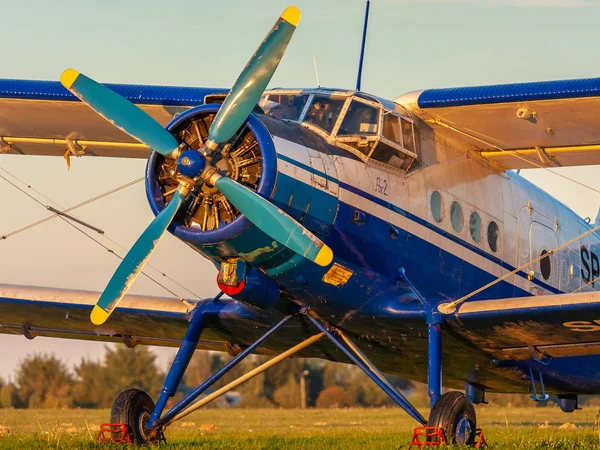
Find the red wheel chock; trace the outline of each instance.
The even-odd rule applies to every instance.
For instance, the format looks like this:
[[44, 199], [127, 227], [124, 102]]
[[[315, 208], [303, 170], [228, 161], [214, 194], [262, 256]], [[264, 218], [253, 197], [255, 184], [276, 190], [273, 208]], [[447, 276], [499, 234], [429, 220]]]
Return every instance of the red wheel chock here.
[[484, 449], [487, 448], [487, 443], [484, 436], [483, 431], [483, 430], [479, 428], [477, 429], [476, 430], [476, 437], [478, 438], [475, 444], [475, 448], [479, 449], [482, 448]]
[[424, 426], [415, 428], [413, 434], [409, 448], [409, 449], [416, 445], [419, 450], [423, 446], [438, 446], [442, 444], [447, 445], [447, 444], [444, 432], [442, 428], [435, 426]]
[[[439, 446], [442, 444], [447, 445], [447, 443], [443, 429], [435, 426], [424, 426], [415, 428], [413, 434], [410, 444], [409, 449], [416, 445], [419, 450], [423, 446]], [[487, 443], [483, 434], [483, 430], [478, 428], [475, 433], [477, 440], [476, 438], [475, 448], [479, 449], [483, 449], [487, 448]]]
[[131, 443], [131, 438], [127, 426], [124, 424], [104, 424], [100, 426], [100, 430], [98, 435], [96, 441], [104, 442], [123, 443]]

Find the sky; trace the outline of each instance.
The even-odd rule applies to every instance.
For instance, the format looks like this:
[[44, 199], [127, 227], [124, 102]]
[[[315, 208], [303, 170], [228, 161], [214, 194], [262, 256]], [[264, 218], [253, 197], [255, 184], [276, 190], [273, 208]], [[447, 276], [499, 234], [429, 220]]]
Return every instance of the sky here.
[[[1, 5], [2, 55], [0, 78], [58, 80], [63, 69], [72, 67], [102, 82], [229, 87], [233, 82], [287, 3], [273, 0], [236, 1], [144, 0], [85, 2], [70, 0], [3, 0]], [[388, 98], [416, 89], [600, 76], [596, 26], [600, 21], [600, 0], [372, 0], [362, 90]], [[355, 87], [365, 2], [361, 0], [296, 0], [303, 18], [270, 86], [311, 87], [316, 85], [312, 56], [316, 57], [322, 86], [349, 88]], [[44, 224], [0, 242], [0, 283], [61, 287], [102, 291], [120, 260], [57, 218]], [[61, 207], [70, 206], [143, 176], [145, 162], [94, 158], [73, 160], [69, 173], [62, 158], [0, 155], [0, 167], [27, 183]], [[141, 182], [79, 210], [75, 215], [104, 230], [111, 241], [101, 241], [122, 255], [130, 247], [152, 218]], [[167, 234], [149, 262], [202, 298], [215, 295], [215, 269], [178, 240]], [[104, 344], [39, 338], [29, 342], [21, 336], [0, 335], [0, 378], [12, 378], [17, 361], [33, 352], [53, 353], [71, 366], [83, 357], [101, 358]], [[577, 186], [547, 171], [535, 170], [521, 172], [582, 215], [594, 219], [600, 205], [600, 194]], [[48, 215], [46, 210], [0, 178], [0, 193], [3, 203], [0, 215], [0, 236]], [[560, 169], [562, 173], [600, 190], [597, 167]], [[140, 276], [131, 293], [170, 295], [151, 281]], [[148, 272], [180, 296], [191, 297], [185, 290], [148, 268]], [[166, 366], [174, 351], [158, 351], [160, 364]], [[0, 169], [0, 176], [15, 180]]]

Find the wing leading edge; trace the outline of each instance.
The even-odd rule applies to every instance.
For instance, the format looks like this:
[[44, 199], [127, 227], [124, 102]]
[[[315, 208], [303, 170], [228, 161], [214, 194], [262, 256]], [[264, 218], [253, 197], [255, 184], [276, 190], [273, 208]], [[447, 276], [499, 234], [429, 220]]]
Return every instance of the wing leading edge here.
[[[49, 81], [0, 79], [0, 153], [34, 155], [63, 156], [68, 148], [73, 156], [91, 155], [96, 156], [138, 158], [147, 158], [149, 148], [141, 144], [100, 117], [86, 105], [81, 102], [58, 82]], [[164, 127], [174, 116], [194, 106], [203, 104], [206, 96], [227, 93], [226, 89], [213, 88], [115, 84], [105, 84], [110, 88], [140, 107]]]
[[427, 90], [411, 93], [398, 97], [395, 101], [409, 108], [418, 116], [431, 125], [438, 134], [463, 140], [483, 157], [505, 169], [591, 165], [600, 164], [600, 77], [589, 79], [567, 80]]

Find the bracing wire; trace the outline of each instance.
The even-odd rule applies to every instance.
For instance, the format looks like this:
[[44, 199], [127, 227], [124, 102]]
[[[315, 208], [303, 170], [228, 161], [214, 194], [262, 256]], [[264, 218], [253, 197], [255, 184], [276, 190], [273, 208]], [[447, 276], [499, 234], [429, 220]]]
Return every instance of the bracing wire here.
[[[119, 191], [142, 181], [144, 177], [131, 181], [111, 190], [96, 196], [69, 208], [65, 209], [57, 203], [16, 176], [0, 166], [1, 171], [7, 174], [49, 202], [54, 204], [60, 208], [62, 213], [68, 212], [92, 203]], [[27, 230], [56, 217], [60, 218], [68, 224], [122, 261], [123, 257], [94, 237], [75, 225], [66, 218], [54, 212], [54, 214], [45, 218], [32, 223], [5, 235], [0, 236], [0, 240], [4, 240], [10, 237]], [[46, 205], [34, 196], [1, 174], [0, 178], [46, 209]], [[147, 265], [179, 287], [197, 298], [201, 298], [199, 295], [182, 285], [164, 272], [149, 264]], [[180, 296], [148, 274], [142, 271], [143, 275], [176, 297]], [[104, 234], [103, 237], [111, 243], [122, 250], [127, 251], [124, 247]]]

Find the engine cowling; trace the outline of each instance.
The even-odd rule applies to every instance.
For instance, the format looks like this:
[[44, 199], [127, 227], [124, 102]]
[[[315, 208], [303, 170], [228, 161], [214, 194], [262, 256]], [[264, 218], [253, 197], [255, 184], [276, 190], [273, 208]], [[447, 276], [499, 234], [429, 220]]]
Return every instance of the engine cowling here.
[[[337, 196], [323, 190], [315, 181], [319, 178], [318, 169], [301, 162], [310, 160], [309, 154], [320, 150], [307, 147], [301, 133], [311, 133], [297, 125], [283, 122], [254, 112], [230, 143], [225, 145], [216, 166], [221, 172], [273, 202], [321, 238], [326, 237], [333, 223], [337, 209]], [[205, 185], [190, 197], [169, 228], [170, 232], [190, 245], [216, 264], [225, 259], [240, 258], [249, 264], [264, 269], [278, 268], [291, 259], [295, 254], [268, 236], [249, 221], [215, 189]], [[177, 170], [176, 162], [153, 151], [148, 161], [146, 175], [146, 192], [152, 211], [157, 215], [170, 200], [177, 185], [172, 173]], [[174, 119], [166, 128], [181, 142], [185, 141], [190, 148], [198, 149], [207, 137], [210, 126], [220, 105], [216, 104], [205, 104], [189, 110]], [[289, 163], [297, 161], [297, 169], [305, 176], [290, 176]], [[328, 205], [316, 205], [312, 201]], [[329, 199], [323, 202], [324, 194]]]

